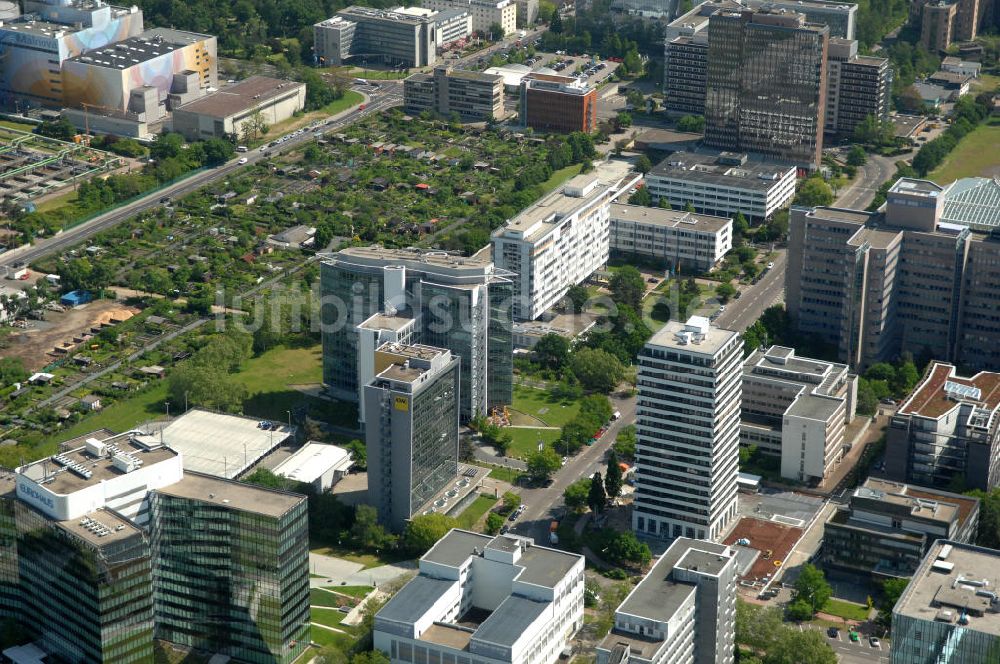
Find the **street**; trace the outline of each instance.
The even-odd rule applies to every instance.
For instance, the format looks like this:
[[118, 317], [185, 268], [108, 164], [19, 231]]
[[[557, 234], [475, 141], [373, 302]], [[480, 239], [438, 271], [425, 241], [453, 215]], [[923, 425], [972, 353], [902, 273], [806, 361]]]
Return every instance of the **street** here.
[[766, 272], [762, 278], [755, 284], [744, 290], [739, 298], [730, 301], [726, 306], [726, 310], [716, 319], [715, 324], [722, 328], [743, 332], [759, 318], [767, 308], [781, 301], [783, 297], [784, 281], [786, 262], [786, 250], [776, 251], [773, 261], [774, 266]]
[[[28, 265], [52, 253], [62, 251], [141, 212], [161, 205], [160, 200], [166, 197], [172, 198], [186, 195], [211, 182], [225, 178], [236, 171], [266, 158], [261, 150], [256, 150], [238, 155], [228, 162], [218, 167], [197, 172], [175, 184], [162, 188], [49, 238], [36, 238], [34, 244], [13, 249], [0, 255], [0, 271], [17, 263]], [[351, 109], [321, 123], [321, 131], [334, 130], [354, 122], [363, 117], [402, 103], [402, 83], [397, 81], [385, 81], [376, 89], [364, 87], [367, 105], [364, 110]], [[309, 130], [288, 138], [280, 147], [272, 148], [273, 152], [286, 151], [315, 138], [315, 134]], [[249, 161], [244, 166], [238, 162], [241, 156]]]
[[834, 206], [847, 209], [864, 210], [873, 200], [879, 187], [893, 176], [896, 170], [895, 159], [869, 153], [866, 163], [859, 168], [857, 175], [850, 185], [841, 192], [835, 201]]

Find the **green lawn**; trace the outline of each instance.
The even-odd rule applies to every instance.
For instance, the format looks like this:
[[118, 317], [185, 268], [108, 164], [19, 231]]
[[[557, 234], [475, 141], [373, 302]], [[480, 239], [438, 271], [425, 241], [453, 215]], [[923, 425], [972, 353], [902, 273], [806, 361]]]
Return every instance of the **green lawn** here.
[[352, 90], [347, 90], [343, 97], [330, 103], [326, 106], [320, 109], [323, 114], [330, 115], [334, 115], [363, 102], [365, 97], [362, 94]]
[[[347, 654], [353, 646], [357, 638], [352, 634], [343, 634], [335, 632], [313, 625], [311, 628], [311, 641], [323, 647], [334, 647]], [[342, 629], [346, 630], [346, 626], [342, 626], [337, 629]]]
[[496, 499], [490, 496], [480, 495], [457, 517], [459, 527], [468, 530], [478, 530], [476, 527], [484, 516], [496, 503]]
[[346, 598], [339, 597], [331, 592], [320, 588], [312, 588], [310, 591], [310, 603], [312, 606], [327, 607], [336, 607], [349, 602]]
[[964, 137], [938, 168], [928, 175], [928, 179], [942, 185], [946, 185], [957, 179], [965, 177], [990, 177], [1000, 174], [1000, 118], [994, 117]]
[[513, 441], [509, 447], [507, 453], [508, 457], [523, 458], [538, 450], [538, 441], [540, 440], [545, 444], [550, 443], [558, 439], [561, 431], [552, 429], [518, 428], [506, 428], [504, 431], [511, 434]]
[[383, 551], [377, 556], [371, 553], [362, 552], [343, 546], [326, 545], [312, 548], [312, 552], [343, 559], [363, 565], [364, 569], [395, 563], [408, 559], [408, 555], [396, 550]]
[[0, 120], [0, 127], [31, 133], [36, 125], [29, 123], [21, 123], [8, 120]]
[[579, 411], [578, 403], [571, 401], [560, 401], [553, 399], [549, 392], [529, 387], [514, 385], [514, 402], [511, 407], [516, 410], [539, 419], [547, 426], [561, 427], [576, 417]]
[[488, 477], [510, 483], [511, 484], [516, 484], [522, 472], [518, 470], [505, 467], [495, 466], [489, 466], [491, 469]]
[[40, 203], [36, 207], [36, 211], [40, 213], [43, 212], [48, 212], [73, 203], [76, 201], [77, 196], [75, 191], [70, 191], [65, 193], [48, 199]]
[[62, 441], [102, 428], [106, 428], [116, 432], [123, 432], [145, 421], [165, 417], [165, 402], [167, 394], [166, 381], [160, 381], [151, 388], [128, 399], [118, 401], [97, 413], [87, 417], [68, 429], [61, 431], [54, 436], [54, 441]]
[[335, 592], [351, 596], [360, 599], [364, 598], [374, 589], [370, 586], [328, 586], [327, 588]]
[[339, 626], [343, 619], [347, 614], [335, 609], [328, 609], [311, 607], [311, 621], [313, 622], [331, 627], [335, 627]]
[[841, 617], [850, 620], [862, 621], [867, 620], [869, 609], [865, 606], [832, 598], [827, 601], [822, 610], [822, 612]]
[[579, 174], [581, 169], [582, 164], [574, 164], [555, 171], [550, 178], [540, 185], [544, 195], [551, 192], [574, 176]]

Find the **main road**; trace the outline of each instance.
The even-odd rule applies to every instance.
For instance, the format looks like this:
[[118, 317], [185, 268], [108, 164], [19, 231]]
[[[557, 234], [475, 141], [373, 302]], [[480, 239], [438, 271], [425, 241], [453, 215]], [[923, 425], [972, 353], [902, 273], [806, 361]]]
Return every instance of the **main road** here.
[[[166, 197], [184, 196], [207, 184], [224, 178], [243, 168], [266, 158], [264, 151], [256, 149], [239, 155], [223, 165], [197, 172], [176, 183], [153, 192], [48, 238], [38, 239], [31, 245], [23, 246], [0, 254], [0, 272], [5, 272], [14, 265], [28, 265], [50, 254], [62, 251], [122, 222], [135, 215], [161, 205], [160, 201]], [[365, 108], [356, 107], [324, 121], [316, 129], [288, 135], [280, 145], [270, 149], [271, 152], [283, 152], [294, 148], [316, 137], [317, 133], [336, 129], [357, 121], [361, 118], [402, 103], [401, 83], [397, 81], [381, 82], [378, 88], [360, 87], [367, 94]], [[245, 157], [247, 164], [239, 163]]]

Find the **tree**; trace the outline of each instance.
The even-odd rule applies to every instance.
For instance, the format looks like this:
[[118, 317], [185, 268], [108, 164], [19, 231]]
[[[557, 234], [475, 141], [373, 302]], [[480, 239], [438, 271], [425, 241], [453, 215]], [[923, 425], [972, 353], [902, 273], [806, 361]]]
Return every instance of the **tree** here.
[[822, 178], [817, 176], [806, 179], [799, 188], [798, 192], [795, 199], [795, 204], [807, 207], [824, 206], [830, 205], [833, 201], [833, 193], [830, 187]]
[[559, 370], [565, 365], [569, 357], [570, 343], [564, 336], [554, 333], [549, 333], [540, 338], [533, 349], [534, 355], [534, 359], [543, 367], [548, 369]]
[[390, 664], [390, 660], [385, 654], [378, 650], [373, 649], [360, 652], [354, 654], [351, 659], [351, 664]]
[[815, 612], [809, 602], [803, 599], [796, 599], [785, 608], [789, 619], [796, 621], [804, 621], [811, 620]]
[[696, 133], [703, 133], [705, 126], [705, 119], [703, 116], [689, 115], [685, 115], [679, 119], [676, 126], [678, 131]]
[[640, 271], [631, 265], [626, 265], [615, 272], [609, 282], [609, 288], [613, 300], [618, 304], [625, 304], [629, 306], [635, 311], [641, 311], [641, 302], [645, 292], [645, 282]]
[[795, 600], [803, 600], [809, 605], [813, 613], [820, 611], [832, 595], [832, 588], [826, 580], [823, 572], [811, 564], [805, 563], [795, 583]]
[[897, 577], [886, 580], [882, 586], [882, 594], [878, 606], [878, 611], [877, 622], [887, 628], [891, 623], [892, 612], [896, 604], [908, 585], [910, 579]]
[[883, 119], [873, 115], [868, 115], [855, 127], [854, 134], [854, 138], [856, 142], [878, 146], [888, 145], [892, 143], [894, 136], [894, 126], [889, 118]]
[[572, 354], [570, 362], [570, 369], [586, 390], [587, 389], [604, 393], [609, 393], [614, 390], [624, 377], [624, 368], [621, 363], [616, 357], [601, 349], [581, 348]]
[[629, 460], [633, 460], [635, 457], [636, 446], [637, 442], [636, 429], [635, 425], [627, 425], [618, 432], [613, 448], [614, 452], [621, 458]]
[[785, 628], [779, 634], [778, 638], [768, 646], [763, 662], [765, 664], [837, 664], [838, 659], [833, 649], [829, 646], [823, 633], [817, 630], [809, 629], [801, 631]]
[[387, 547], [393, 539], [378, 522], [377, 510], [373, 507], [368, 505], [359, 505], [355, 511], [355, 521], [351, 528], [351, 534], [354, 540], [362, 547], [375, 550]]
[[734, 297], [737, 291], [735, 287], [729, 282], [725, 282], [717, 286], [715, 291], [716, 295], [722, 303], [727, 303]]
[[583, 512], [587, 505], [590, 493], [591, 480], [587, 478], [582, 478], [570, 484], [564, 491], [563, 496], [564, 502], [567, 508], [578, 513]]
[[908, 113], [924, 113], [927, 108], [925, 103], [920, 93], [915, 86], [911, 85], [902, 91], [898, 97], [898, 105], [901, 110]]
[[749, 231], [750, 225], [746, 218], [742, 212], [737, 212], [733, 222], [733, 229], [734, 235], [743, 236]]
[[857, 404], [856, 409], [857, 413], [863, 415], [874, 415], [878, 407], [878, 397], [873, 388], [870, 381], [860, 378], [858, 386]]
[[502, 40], [505, 35], [505, 30], [499, 22], [493, 22], [489, 27], [489, 31], [491, 39], [498, 41]]
[[590, 294], [586, 287], [581, 284], [575, 284], [568, 289], [566, 297], [569, 301], [570, 307], [573, 313], [581, 313], [590, 297]]
[[623, 478], [619, 460], [613, 447], [608, 456], [606, 474], [604, 480], [606, 492], [607, 496], [612, 500], [620, 495], [623, 483]]
[[553, 473], [561, 467], [561, 459], [557, 453], [550, 447], [546, 447], [541, 450], [532, 453], [528, 456], [527, 463], [527, 470], [530, 477], [536, 482], [540, 483], [548, 481]]
[[867, 160], [867, 155], [864, 149], [860, 145], [855, 145], [850, 150], [847, 157], [847, 164], [852, 166], [859, 167], [865, 164]]
[[202, 147], [204, 154], [204, 164], [211, 166], [216, 166], [226, 162], [233, 156], [235, 151], [231, 142], [217, 138], [211, 138], [202, 142]]
[[627, 531], [622, 533], [618, 533], [609, 544], [607, 548], [607, 553], [610, 558], [619, 562], [629, 562], [644, 565], [651, 561], [652, 555], [648, 545], [638, 539], [633, 532]]
[[652, 170], [653, 166], [649, 158], [644, 154], [638, 157], [635, 167], [637, 171], [638, 171], [644, 175], [648, 173]]
[[490, 512], [487, 516], [485, 524], [485, 529], [487, 534], [494, 535], [498, 534], [504, 524], [504, 518], [499, 514], [495, 512]]
[[367, 466], [367, 450], [364, 442], [357, 439], [353, 439], [345, 445], [345, 449], [348, 451], [355, 466], [358, 470], [365, 470]]
[[500, 511], [504, 514], [508, 514], [518, 508], [521, 503], [521, 499], [520, 495], [511, 491], [507, 491], [501, 496], [502, 505]]
[[423, 555], [427, 551], [451, 529], [458, 527], [458, 522], [453, 518], [441, 513], [432, 513], [430, 514], [423, 514], [413, 517], [407, 524], [401, 539], [402, 546], [408, 551], [417, 556]]
[[736, 614], [736, 632], [735, 639], [737, 643], [745, 645], [756, 651], [766, 651], [769, 646], [777, 640], [778, 636], [785, 628], [780, 610], [773, 607], [765, 607], [748, 603], [741, 599], [737, 599]]
[[564, 29], [562, 18], [557, 7], [553, 11], [549, 27], [550, 32], [557, 35], [562, 33]]
[[607, 501], [607, 496], [601, 474], [597, 471], [592, 477], [588, 495], [587, 502], [592, 511], [599, 513], [603, 512]]
[[619, 111], [613, 121], [616, 131], [621, 131], [632, 126], [633, 122], [633, 117], [628, 111]]

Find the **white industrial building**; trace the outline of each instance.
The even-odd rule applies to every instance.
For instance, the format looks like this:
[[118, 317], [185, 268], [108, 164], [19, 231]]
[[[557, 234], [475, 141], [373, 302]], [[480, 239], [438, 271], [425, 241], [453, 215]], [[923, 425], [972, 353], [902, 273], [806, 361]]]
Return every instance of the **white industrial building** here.
[[605, 264], [609, 258], [610, 205], [638, 182], [641, 176], [632, 171], [629, 163], [618, 160], [608, 160], [597, 164], [591, 173], [574, 177], [562, 187], [546, 196], [522, 212], [492, 234], [493, 261], [497, 268], [515, 273], [513, 312], [515, 320], [534, 320], [564, 297], [570, 287], [580, 283]]
[[375, 615], [373, 646], [388, 656], [392, 663], [422, 664], [549, 664], [556, 661], [571, 637], [583, 624], [584, 557], [536, 545], [530, 538], [484, 535], [454, 528], [419, 560], [419, 574], [405, 586]]
[[693, 316], [685, 323], [671, 321], [654, 335], [639, 354], [635, 499], [632, 518], [635, 532], [652, 537], [669, 538], [685, 537], [717, 541], [737, 516], [737, 483], [743, 341], [738, 332], [713, 327], [706, 317]]
[[773, 346], [765, 350], [757, 350], [744, 361], [742, 385], [740, 444], [746, 447], [755, 446], [761, 454], [781, 459], [781, 477], [801, 482], [820, 481], [828, 476], [850, 448], [845, 439], [847, 426], [855, 417], [858, 379], [846, 365], [799, 357], [792, 348]]
[[283, 423], [272, 422], [264, 429], [264, 420], [242, 416], [224, 414], [198, 409], [191, 409], [168, 424], [158, 436], [164, 445], [180, 453], [184, 459], [184, 469], [227, 479], [237, 478], [262, 458], [294, 436], [296, 431]]
[[790, 204], [795, 195], [796, 169], [792, 166], [748, 160], [747, 155], [723, 152], [717, 155], [676, 152], [654, 167], [646, 176], [645, 180], [654, 203], [666, 198], [673, 208], [682, 209], [691, 204], [697, 212], [730, 217], [741, 213], [749, 220], [762, 220]]
[[[517, 5], [515, 0], [421, 0], [421, 6], [438, 11], [457, 8], [467, 9], [470, 13], [472, 20], [472, 31], [489, 35], [492, 24], [498, 24], [503, 28], [505, 36], [511, 34], [517, 29]], [[499, 39], [500, 35], [493, 35], [493, 39]]]
[[612, 255], [650, 259], [674, 270], [700, 273], [709, 271], [732, 249], [733, 231], [731, 218], [697, 214], [682, 210], [675, 210], [614, 203], [610, 209], [610, 249]]
[[679, 538], [674, 541], [653, 567], [616, 610], [613, 629], [597, 647], [596, 664], [730, 664], [734, 658], [736, 591], [738, 560], [733, 548], [711, 542]]
[[305, 108], [306, 88], [305, 83], [262, 76], [252, 76], [176, 108], [173, 112], [172, 130], [183, 134], [188, 141], [239, 136], [244, 123], [259, 114], [268, 126], [273, 126], [291, 117]]
[[310, 484], [317, 493], [329, 490], [345, 475], [349, 472], [354, 463], [347, 449], [337, 446], [310, 441], [273, 469], [274, 474], [299, 482]]

